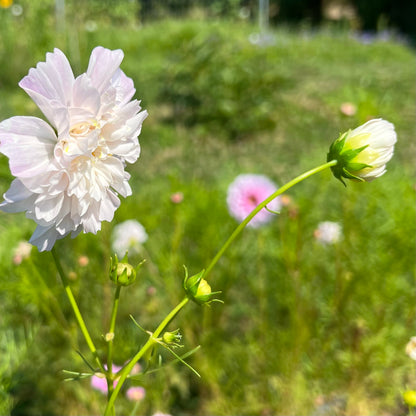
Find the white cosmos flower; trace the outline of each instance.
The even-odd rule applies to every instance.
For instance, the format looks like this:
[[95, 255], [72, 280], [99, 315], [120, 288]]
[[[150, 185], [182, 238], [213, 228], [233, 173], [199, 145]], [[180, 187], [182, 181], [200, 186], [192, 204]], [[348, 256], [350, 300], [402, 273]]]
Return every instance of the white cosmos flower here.
[[38, 63], [19, 84], [40, 108], [50, 124], [39, 118], [20, 116], [8, 119], [0, 123], [0, 152], [8, 156], [11, 172], [16, 178], [6, 193], [0, 207], [5, 212], [26, 212], [27, 217], [33, 219], [38, 225], [30, 240], [41, 251], [51, 249], [56, 241], [71, 233], [75, 237], [80, 231], [96, 233], [100, 229], [102, 221], [111, 221], [120, 203], [118, 195], [125, 197], [132, 194], [128, 181], [130, 176], [125, 170], [126, 163], [135, 163], [141, 151], [138, 140], [143, 120], [147, 117], [147, 111], [141, 111], [140, 102], [132, 99], [135, 92], [132, 80], [126, 76], [119, 67], [124, 56], [121, 50], [112, 51], [98, 46], [91, 53], [87, 72], [75, 78], [65, 55], [58, 49], [46, 55], [46, 62]]
[[406, 346], [406, 352], [409, 356], [411, 358], [414, 360], [416, 360], [416, 337], [411, 337], [411, 338], [407, 345]]
[[125, 255], [126, 251], [132, 251], [137, 253], [143, 243], [147, 241], [148, 237], [144, 227], [138, 221], [134, 220], [127, 220], [119, 224], [114, 227], [112, 235], [112, 248], [117, 255], [121, 259]]
[[386, 171], [386, 164], [392, 158], [397, 137], [393, 124], [383, 119], [373, 119], [358, 127], [353, 130], [342, 134], [331, 146], [327, 158], [328, 162], [332, 160], [337, 160], [338, 164], [331, 168], [335, 176], [343, 182], [343, 178], [353, 179], [368, 182], [383, 175]]
[[314, 232], [314, 235], [317, 240], [318, 241], [323, 244], [333, 244], [339, 241], [342, 235], [342, 228], [340, 224], [336, 222], [328, 221], [323, 222], [319, 223], [317, 228]]

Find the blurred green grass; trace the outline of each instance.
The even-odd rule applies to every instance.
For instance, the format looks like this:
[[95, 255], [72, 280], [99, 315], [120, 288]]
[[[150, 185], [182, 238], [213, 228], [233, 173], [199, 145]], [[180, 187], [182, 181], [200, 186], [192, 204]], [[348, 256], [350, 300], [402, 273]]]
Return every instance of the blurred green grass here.
[[[203, 348], [189, 360], [202, 375], [201, 381], [179, 364], [142, 380], [148, 395], [137, 411], [146, 415], [161, 409], [172, 414], [232, 414], [251, 415], [288, 414], [318, 414], [326, 403], [334, 415], [407, 414], [399, 399], [401, 390], [415, 385], [412, 363], [404, 353], [404, 346], [414, 333], [415, 315], [415, 164], [414, 117], [415, 111], [414, 50], [393, 40], [363, 44], [346, 32], [327, 28], [313, 33], [282, 28], [274, 32], [276, 44], [262, 49], [247, 40], [257, 27], [229, 21], [170, 20], [139, 26], [131, 24], [112, 25], [101, 17], [93, 31], [85, 31], [85, 16], [65, 34], [54, 32], [49, 14], [52, 2], [45, 1], [35, 15], [46, 25], [31, 39], [35, 24], [32, 15], [17, 23], [1, 11], [2, 33], [9, 36], [0, 46], [1, 119], [14, 115], [39, 115], [34, 105], [16, 84], [54, 46], [64, 49], [78, 73], [85, 70], [92, 47], [122, 48], [126, 56], [121, 68], [134, 79], [138, 97], [149, 113], [141, 134], [142, 154], [137, 164], [129, 167], [133, 195], [122, 202], [112, 224], [105, 224], [98, 236], [84, 235], [59, 242], [56, 247], [73, 279], [73, 288], [102, 355], [106, 345], [100, 336], [108, 329], [112, 290], [107, 274], [112, 226], [131, 217], [143, 223], [150, 237], [142, 254], [148, 261], [136, 285], [123, 292], [114, 360], [120, 365], [130, 358], [144, 339], [128, 317], [130, 313], [150, 331], [182, 296], [183, 263], [193, 274], [206, 266], [236, 225], [227, 212], [225, 198], [228, 185], [240, 173], [262, 173], [281, 184], [324, 161], [330, 144], [342, 130], [353, 128], [372, 117], [384, 117], [395, 124], [398, 135], [397, 150], [386, 175], [370, 184], [349, 184], [346, 189], [326, 171], [290, 190], [291, 203], [270, 225], [258, 230], [246, 230], [214, 269], [210, 281], [214, 290], [222, 290], [225, 304], [203, 309], [191, 304], [172, 326], [181, 328], [187, 350], [201, 343]], [[89, 356], [61, 288], [49, 254], [33, 252], [30, 258], [17, 267], [12, 261], [14, 247], [32, 234], [35, 225], [21, 215], [0, 214], [0, 294], [3, 307], [2, 325], [1, 392], [5, 414], [96, 414], [103, 410], [103, 397], [91, 389], [87, 380], [64, 384], [61, 369], [86, 370], [75, 349]], [[312, 236], [319, 222], [329, 220], [343, 224], [343, 240], [334, 246], [321, 246]], [[6, 157], [0, 157], [0, 191], [6, 191], [11, 180]], [[347, 118], [339, 108], [345, 102], [356, 104], [357, 114]], [[174, 205], [169, 197], [179, 191], [184, 193], [184, 202]], [[133, 407], [123, 398], [119, 413], [125, 414]], [[29, 39], [32, 43], [19, 54], [10, 53]], [[85, 254], [90, 260], [86, 267], [80, 266], [77, 259]]]

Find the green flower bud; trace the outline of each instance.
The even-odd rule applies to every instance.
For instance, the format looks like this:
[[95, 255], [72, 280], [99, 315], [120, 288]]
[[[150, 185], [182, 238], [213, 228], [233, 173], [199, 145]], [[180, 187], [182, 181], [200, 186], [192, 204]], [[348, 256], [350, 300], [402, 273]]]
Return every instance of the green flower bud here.
[[166, 331], [163, 335], [162, 340], [165, 344], [170, 345], [174, 347], [181, 347], [180, 341], [181, 341], [182, 336], [179, 332], [179, 329], [176, 330], [171, 332]]
[[410, 390], [403, 392], [403, 399], [406, 404], [411, 407], [416, 407], [416, 391]]
[[381, 119], [375, 119], [369, 121], [363, 125], [341, 134], [339, 138], [332, 143], [327, 158], [328, 162], [336, 160], [337, 164], [331, 167], [334, 176], [338, 179], [345, 185], [343, 178], [369, 182], [382, 175], [386, 172], [386, 165], [393, 155], [394, 149], [394, 145], [397, 139], [393, 124]]
[[204, 304], [209, 304], [214, 301], [223, 302], [217, 299], [212, 299], [213, 296], [222, 292], [216, 291], [218, 292], [212, 292], [211, 288], [207, 281], [203, 277], [205, 270], [203, 270], [194, 276], [188, 277], [188, 272], [185, 266], [185, 276], [183, 286], [188, 297], [192, 300], [201, 305]]
[[110, 260], [110, 279], [116, 284], [120, 286], [126, 286], [130, 285], [136, 281], [137, 272], [142, 265], [145, 261], [144, 259], [138, 266], [134, 267], [128, 263], [127, 252], [126, 254], [120, 263], [116, 254]]

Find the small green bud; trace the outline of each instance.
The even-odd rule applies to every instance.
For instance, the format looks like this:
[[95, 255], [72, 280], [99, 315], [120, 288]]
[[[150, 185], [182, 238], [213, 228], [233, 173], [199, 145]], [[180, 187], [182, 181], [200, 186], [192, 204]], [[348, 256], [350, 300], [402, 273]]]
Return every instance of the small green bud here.
[[179, 329], [176, 330], [171, 332], [166, 331], [163, 335], [162, 340], [165, 344], [170, 345], [174, 347], [181, 347], [180, 340], [181, 342], [182, 336], [179, 332]]
[[205, 270], [203, 270], [194, 276], [188, 277], [188, 272], [185, 266], [185, 276], [183, 286], [188, 297], [192, 300], [201, 305], [204, 304], [208, 304], [214, 301], [223, 302], [217, 299], [212, 299], [213, 296], [222, 292], [216, 291], [218, 292], [212, 292], [211, 288], [207, 281], [203, 277]]
[[138, 266], [134, 267], [128, 263], [127, 252], [126, 254], [120, 263], [116, 254], [110, 260], [110, 279], [118, 285], [122, 286], [126, 286], [130, 285], [136, 281], [137, 272], [142, 265], [145, 261], [144, 259]]
[[403, 399], [406, 404], [411, 407], [416, 407], [416, 391], [410, 390], [403, 392]]

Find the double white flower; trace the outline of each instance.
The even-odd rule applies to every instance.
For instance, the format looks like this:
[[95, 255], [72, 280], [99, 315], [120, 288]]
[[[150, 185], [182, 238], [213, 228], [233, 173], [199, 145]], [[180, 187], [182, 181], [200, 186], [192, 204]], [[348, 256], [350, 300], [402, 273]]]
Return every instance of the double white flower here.
[[112, 51], [99, 46], [92, 51], [87, 72], [75, 78], [65, 55], [58, 49], [46, 55], [46, 62], [39, 63], [19, 84], [29, 95], [39, 107], [52, 126], [40, 118], [19, 116], [10, 118], [0, 123], [0, 152], [8, 156], [11, 172], [15, 177], [0, 206], [6, 212], [26, 212], [27, 217], [33, 219], [38, 225], [30, 240], [41, 251], [51, 249], [56, 241], [71, 233], [75, 237], [80, 231], [96, 233], [100, 229], [102, 221], [111, 221], [120, 203], [118, 195], [125, 197], [132, 194], [128, 181], [130, 176], [125, 170], [125, 163], [134, 163], [140, 155], [138, 137], [147, 112], [141, 111], [140, 102], [132, 99], [135, 92], [132, 80], [126, 76], [119, 67], [124, 56], [121, 50]]

